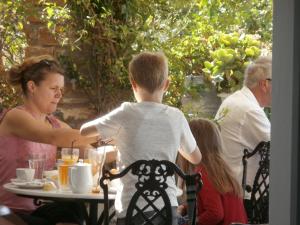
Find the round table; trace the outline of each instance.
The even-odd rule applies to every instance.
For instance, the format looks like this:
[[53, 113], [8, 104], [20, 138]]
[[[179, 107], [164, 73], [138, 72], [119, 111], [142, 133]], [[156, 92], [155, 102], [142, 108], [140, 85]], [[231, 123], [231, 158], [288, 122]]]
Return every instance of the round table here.
[[[84, 213], [86, 216], [86, 221], [87, 225], [93, 225], [102, 224], [103, 221], [103, 217], [102, 213], [98, 219], [98, 204], [104, 204], [104, 196], [102, 192], [98, 193], [89, 193], [83, 194], [73, 193], [70, 191], [59, 191], [61, 190], [46, 191], [42, 189], [35, 189], [21, 188], [11, 183], [8, 183], [3, 186], [5, 190], [24, 197], [33, 198], [34, 204], [40, 206], [43, 202], [43, 200], [62, 201], [80, 201], [89, 204], [89, 214], [86, 210]], [[115, 194], [112, 190], [108, 197], [111, 202], [112, 206], [115, 198]]]

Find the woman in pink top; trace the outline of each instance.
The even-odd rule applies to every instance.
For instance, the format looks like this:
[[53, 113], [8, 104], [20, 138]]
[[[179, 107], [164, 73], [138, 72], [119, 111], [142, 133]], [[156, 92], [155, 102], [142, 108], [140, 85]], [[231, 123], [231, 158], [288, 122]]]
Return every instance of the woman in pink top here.
[[[12, 68], [9, 72], [9, 80], [12, 85], [17, 85], [21, 87], [23, 93], [24, 99], [23, 105], [17, 107], [9, 110], [4, 110], [0, 115], [0, 203], [9, 207], [15, 212], [23, 215], [27, 215], [35, 210], [32, 199], [23, 198], [5, 191], [1, 185], [10, 182], [10, 179], [16, 177], [16, 168], [21, 167], [28, 167], [28, 163], [29, 155], [35, 153], [42, 153], [46, 155], [46, 169], [53, 169], [55, 163], [57, 146], [62, 147], [69, 147], [74, 140], [77, 147], [82, 147], [94, 142], [96, 138], [90, 138], [82, 137], [78, 130], [72, 129], [65, 123], [55, 118], [52, 114], [56, 109], [57, 105], [61, 98], [64, 86], [64, 80], [63, 71], [57, 61], [50, 56], [41, 56], [29, 58], [19, 65]], [[57, 221], [53, 222], [47, 220], [47, 224], [52, 224], [65, 221]], [[34, 224], [30, 219], [29, 224]], [[47, 211], [52, 211], [47, 207]], [[36, 224], [42, 224], [41, 222], [37, 222]]]
[[[203, 157], [201, 162], [195, 169], [195, 171], [201, 173], [203, 182], [203, 186], [197, 197], [197, 225], [229, 225], [234, 222], [239, 223], [247, 223], [247, 218], [243, 204], [241, 187], [233, 176], [230, 168], [221, 157], [222, 147], [222, 140], [217, 125], [211, 121], [204, 119], [198, 119], [196, 120], [192, 120], [189, 124]], [[178, 213], [183, 214], [185, 208], [183, 205], [178, 207]]]

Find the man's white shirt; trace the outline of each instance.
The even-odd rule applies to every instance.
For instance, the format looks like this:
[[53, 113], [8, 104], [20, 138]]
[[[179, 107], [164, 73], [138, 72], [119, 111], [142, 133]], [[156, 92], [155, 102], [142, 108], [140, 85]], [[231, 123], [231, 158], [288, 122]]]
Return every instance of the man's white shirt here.
[[[223, 140], [224, 146], [223, 152], [225, 160], [232, 169], [235, 174], [237, 179], [240, 184], [242, 183], [243, 167], [242, 160], [244, 149], [247, 149], [251, 151], [262, 141], [270, 141], [270, 131], [271, 127], [270, 122], [262, 108], [259, 105], [255, 97], [249, 88], [243, 87], [241, 90], [237, 91], [225, 99], [221, 105], [215, 117], [219, 124], [221, 129], [221, 135]], [[258, 166], [259, 159], [259, 155], [256, 155], [248, 160], [248, 167], [246, 184], [248, 184], [252, 186]]]

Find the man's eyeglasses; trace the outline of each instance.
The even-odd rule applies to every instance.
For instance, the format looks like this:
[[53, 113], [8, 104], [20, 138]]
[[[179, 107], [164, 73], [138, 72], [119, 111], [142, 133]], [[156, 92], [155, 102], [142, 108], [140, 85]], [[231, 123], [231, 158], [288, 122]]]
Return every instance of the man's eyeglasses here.
[[272, 81], [272, 78], [268, 78], [265, 80]]

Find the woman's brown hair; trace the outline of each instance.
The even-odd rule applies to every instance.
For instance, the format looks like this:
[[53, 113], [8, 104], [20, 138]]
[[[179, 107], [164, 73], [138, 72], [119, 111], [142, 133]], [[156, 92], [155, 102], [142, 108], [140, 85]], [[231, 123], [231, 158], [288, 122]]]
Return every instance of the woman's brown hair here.
[[12, 67], [9, 72], [9, 83], [12, 85], [16, 86], [20, 85], [23, 93], [26, 97], [27, 93], [27, 82], [29, 81], [33, 81], [37, 86], [43, 80], [44, 80], [47, 74], [56, 73], [58, 73], [62, 75], [65, 73], [59, 64], [52, 56], [48, 55], [42, 55], [40, 56], [31, 57], [26, 59], [25, 59], [23, 63]]
[[222, 141], [219, 130], [216, 124], [209, 120], [205, 119], [199, 119], [195, 120], [192, 120], [189, 124], [198, 146], [202, 154], [202, 159], [201, 164], [206, 170], [210, 179], [217, 190], [221, 193], [233, 192], [236, 196], [242, 196], [241, 188], [237, 181], [232, 174], [233, 172], [223, 159], [221, 155], [222, 153]]

